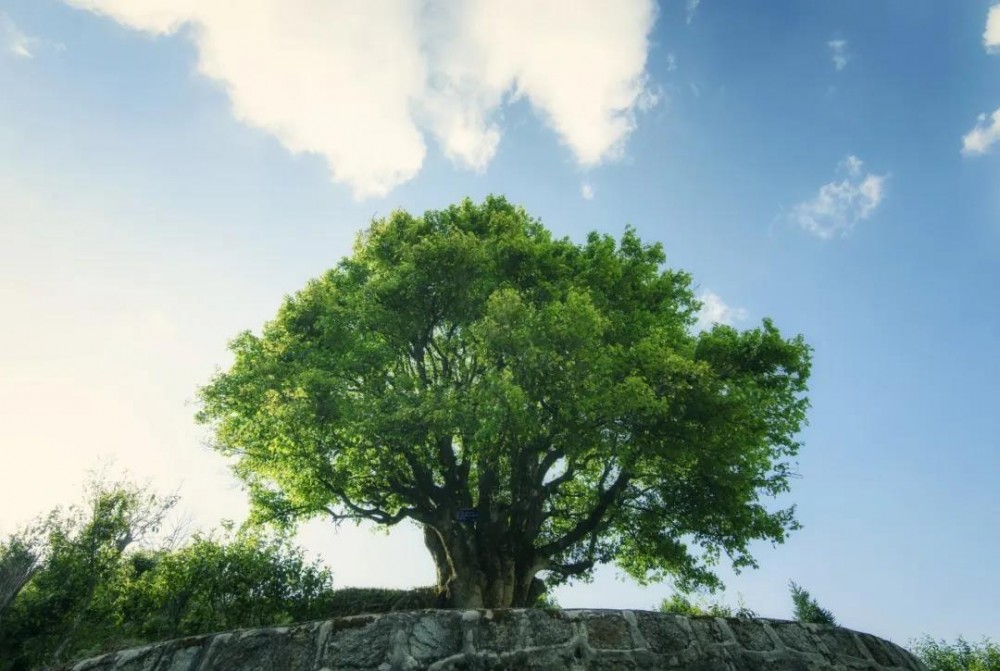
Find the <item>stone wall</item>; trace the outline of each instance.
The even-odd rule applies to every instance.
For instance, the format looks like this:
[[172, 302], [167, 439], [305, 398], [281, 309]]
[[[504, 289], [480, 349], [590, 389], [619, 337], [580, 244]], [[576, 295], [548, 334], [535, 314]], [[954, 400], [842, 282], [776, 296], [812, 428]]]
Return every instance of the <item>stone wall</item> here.
[[286, 627], [236, 631], [182, 639], [111, 653], [65, 667], [74, 671], [405, 671], [485, 670], [489, 669], [573, 671], [587, 669], [688, 669], [700, 671], [894, 670], [927, 671], [920, 661], [900, 647], [873, 636], [841, 628], [784, 621], [689, 617], [641, 611], [593, 610], [551, 610], [462, 611], [430, 610], [350, 617]]

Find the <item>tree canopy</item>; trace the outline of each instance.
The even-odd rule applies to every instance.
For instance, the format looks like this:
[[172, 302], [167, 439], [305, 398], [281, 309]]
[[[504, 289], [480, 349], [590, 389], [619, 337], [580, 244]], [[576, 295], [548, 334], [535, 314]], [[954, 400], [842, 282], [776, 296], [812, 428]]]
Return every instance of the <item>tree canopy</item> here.
[[668, 269], [660, 244], [644, 244], [630, 228], [618, 240], [592, 232], [582, 244], [554, 238], [540, 222], [499, 196], [414, 216], [401, 210], [374, 222], [359, 236], [352, 255], [287, 299], [261, 333], [242, 332], [231, 344], [235, 362], [201, 390], [200, 420], [214, 427], [216, 449], [232, 458], [235, 472], [246, 485], [258, 519], [290, 524], [317, 515], [392, 525], [409, 519], [420, 525], [437, 569], [439, 587], [455, 606], [529, 605], [538, 595], [538, 575], [552, 583], [589, 575], [597, 563], [613, 562], [641, 581], [673, 576], [684, 584], [715, 585], [714, 562], [725, 552], [737, 568], [754, 565], [749, 545], [756, 540], [782, 541], [796, 525], [793, 508], [769, 510], [763, 499], [787, 491], [800, 428], [806, 417], [810, 349], [801, 337], [785, 339], [769, 320], [744, 332], [722, 325], [696, 333], [697, 302], [687, 273]]

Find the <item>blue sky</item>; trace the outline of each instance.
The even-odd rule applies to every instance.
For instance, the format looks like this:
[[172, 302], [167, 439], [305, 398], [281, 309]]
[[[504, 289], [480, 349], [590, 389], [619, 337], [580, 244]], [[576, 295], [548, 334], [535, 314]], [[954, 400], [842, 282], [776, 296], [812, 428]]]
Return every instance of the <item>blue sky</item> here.
[[[844, 2], [688, 0], [573, 5], [477, 2], [463, 15], [435, 2], [374, 3], [350, 10], [343, 3], [264, 0], [236, 16], [223, 3], [150, 0], [0, 0], [0, 436], [6, 467], [0, 470], [0, 531], [77, 497], [87, 469], [108, 458], [164, 490], [180, 487], [184, 507], [203, 526], [245, 514], [244, 496], [192, 421], [194, 390], [227, 361], [226, 340], [272, 317], [281, 299], [348, 254], [356, 231], [397, 206], [417, 212], [494, 192], [521, 204], [558, 234], [579, 240], [592, 229], [618, 234], [631, 223], [645, 240], [663, 241], [671, 265], [691, 271], [707, 306], [704, 318], [749, 327], [768, 315], [788, 334], [802, 333], [815, 349], [810, 419], [791, 496], [804, 527], [779, 548], [759, 547], [760, 570], [728, 577], [725, 598], [777, 618], [789, 615], [788, 579], [804, 585], [847, 626], [893, 638], [999, 636], [1000, 464], [996, 426], [1000, 372], [1000, 11], [990, 0]], [[312, 522], [300, 538], [332, 566], [338, 584], [426, 585], [434, 573], [414, 529], [384, 536]], [[667, 585], [639, 588], [606, 568], [593, 583], [560, 591], [563, 606], [650, 608], [671, 591]]]

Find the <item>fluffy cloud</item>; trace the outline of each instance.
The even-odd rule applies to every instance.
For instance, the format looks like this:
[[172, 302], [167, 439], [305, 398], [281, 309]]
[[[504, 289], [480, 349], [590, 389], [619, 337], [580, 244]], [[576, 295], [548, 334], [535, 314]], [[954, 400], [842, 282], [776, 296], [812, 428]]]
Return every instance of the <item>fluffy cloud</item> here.
[[587, 183], [583, 183], [581, 186], [581, 196], [586, 200], [591, 200], [594, 198], [595, 194], [594, 190], [591, 184]]
[[426, 153], [424, 132], [429, 132], [453, 161], [472, 170], [484, 170], [494, 156], [502, 135], [499, 113], [503, 104], [523, 97], [568, 147], [579, 164], [587, 167], [619, 158], [641, 108], [650, 101], [645, 72], [649, 33], [657, 15], [653, 0], [624, 0], [615, 3], [514, 0], [399, 0], [391, 3], [342, 0], [257, 0], [235, 4], [228, 0], [64, 0], [71, 5], [105, 15], [129, 27], [160, 36], [183, 31], [197, 46], [199, 72], [224, 84], [237, 119], [275, 135], [290, 151], [316, 153], [327, 160], [333, 181], [347, 184], [358, 198], [381, 196], [418, 173]]
[[836, 235], [847, 236], [858, 222], [869, 218], [884, 198], [884, 189], [887, 175], [865, 174], [863, 161], [853, 155], [848, 157], [838, 165], [838, 172], [844, 175], [844, 179], [824, 184], [813, 199], [797, 204], [791, 211], [792, 221], [820, 238], [829, 239]]
[[992, 53], [1000, 52], [1000, 4], [996, 4], [989, 9], [986, 28], [983, 35], [984, 45], [987, 50]]
[[972, 130], [963, 137], [963, 144], [962, 153], [966, 155], [980, 155], [986, 153], [994, 143], [1000, 141], [1000, 107], [991, 115], [981, 114], [978, 118], [977, 123]]
[[702, 304], [696, 326], [697, 330], [707, 330], [715, 324], [731, 325], [735, 322], [745, 320], [749, 313], [743, 308], [734, 308], [726, 304], [720, 296], [709, 290], [704, 290], [698, 294], [697, 298]]
[[827, 42], [827, 45], [830, 51], [832, 60], [837, 71], [843, 70], [846, 66], [849, 60], [849, 56], [847, 50], [847, 41], [843, 39], [834, 39]]

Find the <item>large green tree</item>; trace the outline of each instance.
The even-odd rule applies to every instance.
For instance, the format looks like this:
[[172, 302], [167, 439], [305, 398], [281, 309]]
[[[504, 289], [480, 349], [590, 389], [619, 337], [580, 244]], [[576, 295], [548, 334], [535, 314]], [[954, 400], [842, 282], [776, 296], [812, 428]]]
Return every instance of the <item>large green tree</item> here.
[[290, 523], [316, 515], [393, 525], [408, 519], [420, 525], [437, 569], [438, 586], [455, 607], [500, 607], [533, 603], [541, 574], [552, 583], [589, 574], [597, 563], [613, 561], [641, 581], [672, 575], [686, 584], [716, 584], [712, 564], [725, 552], [737, 568], [755, 563], [748, 548], [758, 538], [780, 543], [796, 524], [792, 509], [769, 510], [761, 499], [787, 490], [797, 433], [805, 419], [810, 350], [800, 337], [785, 340], [770, 321], [743, 332], [722, 325], [696, 334], [694, 324], [699, 307], [688, 274], [667, 269], [660, 244], [644, 244], [628, 229], [619, 241], [593, 232], [582, 245], [553, 237], [539, 222], [498, 196], [413, 216], [401, 210], [373, 223], [359, 238], [352, 255], [286, 301], [260, 335], [244, 332], [230, 344], [236, 360], [201, 390], [201, 420], [214, 426], [217, 450], [234, 458], [234, 472], [245, 482], [259, 518]]

